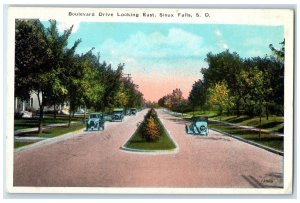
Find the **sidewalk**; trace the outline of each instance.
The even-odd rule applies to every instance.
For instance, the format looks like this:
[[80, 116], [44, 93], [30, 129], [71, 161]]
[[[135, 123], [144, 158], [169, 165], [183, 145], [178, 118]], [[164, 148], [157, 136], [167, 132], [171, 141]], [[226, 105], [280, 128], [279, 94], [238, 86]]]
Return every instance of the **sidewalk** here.
[[[209, 121], [217, 123], [220, 123], [224, 125], [235, 126], [235, 127], [247, 129], [259, 132], [259, 128], [254, 127], [252, 126], [248, 126], [236, 124], [227, 122], [221, 121], [210, 119], [209, 120]], [[277, 136], [284, 136], [284, 134], [282, 133], [276, 132], [271, 130], [261, 129], [261, 132], [271, 133]]]

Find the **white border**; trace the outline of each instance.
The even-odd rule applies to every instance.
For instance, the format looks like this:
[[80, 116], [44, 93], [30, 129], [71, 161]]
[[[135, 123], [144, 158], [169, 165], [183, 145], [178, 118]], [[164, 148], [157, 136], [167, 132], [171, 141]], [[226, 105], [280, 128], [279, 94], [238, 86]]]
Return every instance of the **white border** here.
[[[6, 130], [5, 134], [8, 135], [6, 142], [8, 147], [6, 148], [7, 158], [6, 166], [7, 188], [9, 192], [24, 193], [95, 193], [118, 194], [128, 194], [132, 193], [137, 194], [214, 194], [290, 194], [292, 189], [293, 151], [293, 98], [291, 94], [293, 87], [293, 47], [294, 43], [293, 38], [293, 15], [292, 11], [282, 10], [264, 10], [260, 9], [252, 10], [227, 10], [201, 9], [202, 11], [211, 13], [216, 18], [208, 20], [200, 21], [193, 20], [188, 23], [212, 23], [249, 24], [272, 25], [285, 25], [286, 53], [285, 65], [286, 69], [285, 78], [285, 123], [284, 162], [284, 189], [260, 189], [226, 188], [65, 188], [49, 188], [17, 187], [13, 187], [12, 181], [13, 167], [13, 137], [13, 111], [13, 91], [7, 91], [7, 115]], [[53, 18], [66, 17], [65, 12], [67, 8], [11, 8], [8, 9], [8, 45], [7, 74], [8, 90], [14, 90], [14, 74], [13, 70], [14, 64], [13, 58], [14, 54], [14, 26], [15, 18]], [[151, 22], [146, 19], [108, 19], [110, 18], [92, 19], [88, 17], [80, 20], [92, 21], [113, 22]], [[169, 20], [164, 20], [165, 23], [187, 23], [183, 18], [175, 21]], [[83, 11], [83, 10], [92, 11], [92, 8], [74, 8], [74, 11], [78, 10]], [[150, 12], [159, 12], [159, 9], [150, 9]], [[161, 21], [150, 21], [155, 23]], [[176, 12], [177, 8], [171, 12]], [[99, 9], [95, 9], [96, 13]], [[188, 10], [193, 12], [195, 10]]]

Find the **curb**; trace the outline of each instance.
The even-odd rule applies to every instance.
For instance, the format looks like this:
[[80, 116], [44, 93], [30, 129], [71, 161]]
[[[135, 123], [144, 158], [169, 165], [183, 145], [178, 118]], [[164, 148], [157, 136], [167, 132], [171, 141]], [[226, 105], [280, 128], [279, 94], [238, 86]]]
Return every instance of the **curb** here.
[[154, 155], [162, 155], [171, 154], [175, 154], [179, 152], [179, 149], [177, 147], [173, 149], [167, 150], [147, 150], [139, 149], [129, 148], [125, 147], [126, 144], [119, 148], [127, 152], [137, 153], [141, 154]]
[[179, 152], [179, 147], [178, 145], [171, 136], [170, 133], [165, 127], [162, 122], [160, 118], [158, 116], [158, 119], [160, 123], [165, 131], [167, 135], [173, 143], [175, 146], [175, 148], [174, 149], [164, 150], [147, 150], [131, 148], [126, 147], [126, 146], [132, 139], [136, 133], [140, 128], [140, 126], [139, 126], [127, 142], [122, 146], [119, 148], [127, 152], [138, 153], [142, 154], [157, 155], [170, 154], [174, 154]]
[[223, 134], [227, 136], [231, 137], [238, 140], [249, 144], [260, 148], [279, 155], [281, 156], [284, 156], [284, 152], [279, 151], [265, 146], [254, 142], [231, 134], [218, 130], [214, 128], [210, 128], [210, 129]]

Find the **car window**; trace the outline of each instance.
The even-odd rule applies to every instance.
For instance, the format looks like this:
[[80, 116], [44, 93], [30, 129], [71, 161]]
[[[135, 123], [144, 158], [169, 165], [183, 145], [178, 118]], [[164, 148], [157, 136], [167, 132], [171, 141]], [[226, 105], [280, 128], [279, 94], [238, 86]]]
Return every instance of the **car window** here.
[[90, 118], [97, 118], [97, 115], [96, 114], [92, 114], [91, 116], [90, 114]]

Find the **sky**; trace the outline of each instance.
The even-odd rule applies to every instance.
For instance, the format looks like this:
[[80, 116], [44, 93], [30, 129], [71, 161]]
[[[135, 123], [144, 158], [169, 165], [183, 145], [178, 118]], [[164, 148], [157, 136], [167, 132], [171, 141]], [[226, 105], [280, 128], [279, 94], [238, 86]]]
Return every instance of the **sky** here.
[[[139, 85], [139, 90], [143, 93], [146, 100], [155, 101], [177, 88], [181, 89], [185, 98], [187, 98], [194, 82], [199, 79], [202, 79], [201, 68], [207, 68], [208, 64], [204, 61], [208, 52], [216, 54], [229, 49], [230, 52], [236, 52], [243, 58], [259, 56], [263, 57], [272, 54], [269, 48], [269, 44], [273, 44], [276, 49], [280, 47], [279, 43], [283, 41], [284, 31], [283, 26], [230, 25], [208, 24], [184, 24], [128, 23], [77, 22], [74, 26], [72, 34], [69, 39], [69, 46], [72, 46], [75, 40], [80, 39], [82, 40], [77, 49], [77, 53], [84, 53], [95, 47], [94, 53], [100, 52], [101, 57], [100, 61], [105, 61], [116, 68], [119, 63], [125, 63], [124, 73], [131, 74], [133, 82]], [[60, 31], [70, 27], [70, 24], [61, 22], [57, 25]]]

